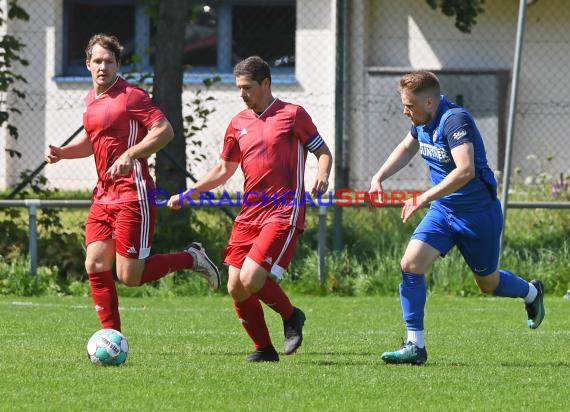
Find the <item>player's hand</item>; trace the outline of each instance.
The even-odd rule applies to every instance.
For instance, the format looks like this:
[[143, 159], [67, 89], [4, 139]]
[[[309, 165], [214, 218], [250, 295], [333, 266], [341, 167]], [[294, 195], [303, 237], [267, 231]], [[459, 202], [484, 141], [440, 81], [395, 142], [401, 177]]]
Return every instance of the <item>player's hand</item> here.
[[[382, 204], [382, 198], [380, 198], [384, 192], [383, 191], [382, 185], [379, 179], [374, 176], [371, 181], [370, 188], [368, 192], [369, 193], [369, 197], [367, 201], [368, 206], [369, 210], [373, 210], [376, 206], [376, 204]], [[374, 201], [377, 200], [377, 202]]]
[[413, 197], [405, 201], [402, 209], [401, 216], [403, 223], [406, 223], [410, 216], [426, 204], [426, 200], [422, 193], [422, 195]]
[[311, 196], [315, 197], [320, 193], [325, 193], [328, 189], [328, 176], [326, 177], [318, 177], [315, 182], [311, 190]]
[[166, 204], [167, 207], [171, 209], [176, 210], [180, 209], [180, 208], [184, 205], [180, 203], [183, 202], [183, 197], [178, 194], [176, 195], [172, 195], [169, 199]]
[[44, 154], [44, 158], [46, 162], [52, 164], [57, 162], [62, 159], [61, 158], [61, 153], [62, 149], [59, 147], [54, 146], [49, 144], [48, 148]]
[[113, 164], [108, 170], [106, 174], [109, 174], [113, 180], [117, 179], [119, 177], [128, 175], [132, 169], [134, 160], [129, 156], [127, 152], [124, 152]]

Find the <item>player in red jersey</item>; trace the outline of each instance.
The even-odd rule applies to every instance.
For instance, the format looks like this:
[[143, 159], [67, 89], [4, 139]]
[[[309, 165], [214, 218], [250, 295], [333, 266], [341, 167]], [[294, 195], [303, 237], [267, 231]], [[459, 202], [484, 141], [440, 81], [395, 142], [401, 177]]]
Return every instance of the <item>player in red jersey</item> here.
[[317, 177], [312, 189], [313, 194], [326, 191], [332, 162], [331, 152], [303, 107], [274, 98], [271, 89], [271, 76], [268, 64], [256, 55], [239, 62], [234, 69], [236, 84], [247, 108], [233, 117], [226, 131], [220, 162], [182, 195], [172, 196], [166, 205], [177, 210], [192, 197], [217, 187], [227, 181], [235, 172], [240, 164], [245, 178], [243, 206], [235, 221], [222, 261], [229, 266], [228, 290], [233, 299], [236, 312], [243, 326], [253, 341], [255, 350], [246, 360], [252, 362], [279, 361], [279, 356], [271, 341], [260, 300], [281, 315], [284, 325], [284, 354], [293, 354], [302, 343], [302, 330], [306, 315], [293, 305], [278, 283], [291, 260], [299, 234], [304, 229], [304, 171], [308, 151], [312, 152], [318, 159]]
[[62, 159], [82, 158], [94, 155], [98, 178], [97, 184], [93, 192], [92, 203], [86, 222], [86, 243], [87, 247], [85, 264], [97, 313], [103, 327], [121, 330], [117, 293], [112, 271], [115, 262], [117, 278], [127, 286], [137, 286], [160, 278], [174, 271], [187, 268], [192, 269], [207, 279], [211, 287], [219, 288], [219, 272], [199, 243], [192, 243], [182, 252], [149, 256], [156, 217], [156, 206], [149, 202], [147, 193], [155, 187], [146, 158], [165, 146], [174, 136], [170, 123], [144, 90], [130, 84], [117, 74], [123, 48], [116, 37], [98, 34], [91, 38], [86, 48], [86, 65], [92, 76], [93, 89], [88, 92], [83, 117], [84, 132], [75, 143], [64, 147], [49, 146], [44, 156], [48, 163], [54, 163]]

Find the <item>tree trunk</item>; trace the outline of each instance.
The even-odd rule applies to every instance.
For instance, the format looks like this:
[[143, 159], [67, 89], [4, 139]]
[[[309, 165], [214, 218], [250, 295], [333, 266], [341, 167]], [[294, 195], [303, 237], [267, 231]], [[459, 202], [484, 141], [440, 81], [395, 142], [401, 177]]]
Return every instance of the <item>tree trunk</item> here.
[[175, 137], [165, 149], [157, 154], [156, 165], [156, 177], [158, 186], [167, 189], [171, 193], [185, 187], [186, 178], [183, 170], [179, 170], [169, 157], [173, 158], [178, 164], [186, 169], [186, 155], [182, 113], [183, 65], [183, 52], [185, 28], [189, 9], [189, 2], [185, 0], [160, 0], [160, 6], [155, 41], [153, 45], [155, 53], [153, 97], [158, 106], [162, 109], [174, 129]]
[[[157, 30], [153, 46], [155, 52], [153, 94], [153, 98], [157, 105], [161, 108], [172, 125], [176, 137], [163, 149], [157, 153], [155, 170], [157, 186], [166, 190], [171, 194], [175, 194], [186, 188], [186, 143], [184, 133], [182, 110], [183, 72], [184, 72], [183, 55], [185, 28], [189, 11], [189, 0], [160, 0], [157, 24]], [[177, 212], [173, 212], [163, 207], [159, 211], [155, 242], [158, 250], [171, 248], [176, 245], [180, 248], [180, 242], [188, 243], [188, 229], [190, 217], [190, 208], [184, 208]]]

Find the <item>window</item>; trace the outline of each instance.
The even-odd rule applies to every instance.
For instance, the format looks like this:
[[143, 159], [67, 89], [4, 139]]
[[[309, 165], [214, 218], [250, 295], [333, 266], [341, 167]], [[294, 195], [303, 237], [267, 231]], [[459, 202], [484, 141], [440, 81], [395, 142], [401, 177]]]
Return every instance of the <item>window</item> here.
[[[198, 1], [190, 0], [192, 4], [185, 35], [184, 61], [190, 73], [210, 72], [214, 70], [220, 74], [231, 73], [233, 66], [240, 60], [250, 55], [260, 55], [278, 72], [292, 75], [295, 62], [295, 41], [296, 15], [295, 0], [224, 0]], [[138, 55], [141, 70], [152, 70], [153, 56], [147, 53], [153, 43], [153, 29], [145, 7], [138, 0], [64, 0], [64, 40], [63, 67], [64, 75], [87, 76], [84, 48], [92, 34], [100, 32], [116, 35], [125, 47], [123, 70], [134, 69], [130, 65], [133, 55]]]
[[128, 66], [132, 57], [136, 51], [135, 35], [137, 31], [137, 25], [136, 0], [99, 0], [95, 1], [89, 0], [66, 0], [64, 18], [64, 45], [63, 66], [65, 75], [89, 75], [85, 66], [85, 47], [92, 35], [101, 32], [117, 36], [120, 40], [124, 47], [123, 64]]

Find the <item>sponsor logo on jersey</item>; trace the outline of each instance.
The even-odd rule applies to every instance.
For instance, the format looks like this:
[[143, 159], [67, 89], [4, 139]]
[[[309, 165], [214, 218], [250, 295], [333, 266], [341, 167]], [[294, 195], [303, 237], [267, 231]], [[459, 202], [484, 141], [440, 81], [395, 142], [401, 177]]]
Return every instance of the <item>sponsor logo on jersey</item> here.
[[451, 162], [451, 159], [447, 153], [444, 149], [439, 147], [420, 142], [420, 152], [422, 156], [434, 159], [442, 163], [447, 163]]
[[246, 128], [243, 128], [241, 131], [239, 136], [242, 137], [240, 136], [244, 136], [248, 133]]
[[460, 140], [463, 137], [467, 135], [467, 131], [464, 129], [460, 129], [453, 133], [452, 137], [456, 140]]

